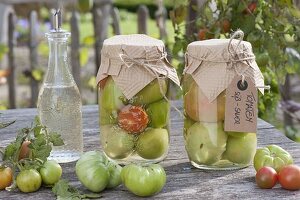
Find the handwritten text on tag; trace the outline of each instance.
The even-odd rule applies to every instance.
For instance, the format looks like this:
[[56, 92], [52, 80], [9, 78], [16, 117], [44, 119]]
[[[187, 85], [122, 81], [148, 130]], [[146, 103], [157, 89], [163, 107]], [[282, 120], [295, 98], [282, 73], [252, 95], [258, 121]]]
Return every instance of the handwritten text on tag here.
[[225, 118], [225, 124], [224, 129], [225, 131], [240, 132], [252, 132], [252, 133], [257, 131], [257, 90], [254, 84], [250, 78], [246, 77], [243, 85], [241, 76], [236, 76], [226, 90], [226, 95]]

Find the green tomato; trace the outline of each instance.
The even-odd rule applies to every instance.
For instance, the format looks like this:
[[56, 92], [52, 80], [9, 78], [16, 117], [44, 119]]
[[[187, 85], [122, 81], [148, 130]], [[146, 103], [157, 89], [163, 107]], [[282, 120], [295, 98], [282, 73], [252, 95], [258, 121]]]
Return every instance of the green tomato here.
[[249, 133], [245, 132], [226, 132], [228, 136], [237, 137], [243, 137], [247, 135]]
[[107, 80], [103, 89], [101, 93], [101, 100], [99, 103], [101, 107], [110, 113], [113, 111], [121, 109], [124, 105], [123, 101], [127, 100], [126, 99], [122, 92], [115, 83], [111, 76], [107, 78]]
[[149, 126], [153, 128], [160, 128], [164, 127], [168, 124], [169, 120], [170, 108], [169, 102], [168, 102], [164, 99], [160, 100], [160, 101], [152, 103], [148, 105], [146, 111], [150, 120]]
[[218, 96], [214, 101], [210, 102], [206, 95], [203, 92], [199, 87], [196, 82], [193, 82], [190, 87], [189, 91], [184, 95], [184, 104], [185, 114], [190, 118], [196, 121], [207, 122], [219, 122], [224, 121], [225, 113], [225, 91], [218, 95]]
[[28, 169], [30, 170], [24, 170], [20, 172], [17, 176], [16, 181], [17, 185], [20, 190], [21, 191], [26, 193], [33, 192], [37, 191], [41, 186], [42, 182], [42, 180], [41, 176], [37, 170], [33, 169]]
[[62, 174], [62, 169], [60, 165], [55, 161], [54, 160], [50, 160], [45, 162], [40, 170], [40, 174], [42, 178], [43, 183], [47, 185], [52, 185], [59, 181], [60, 178]]
[[196, 124], [196, 122], [188, 117], [185, 116], [184, 119], [184, 126], [183, 131], [184, 139], [186, 140], [187, 135], [189, 127], [190, 128], [195, 122]]
[[135, 140], [135, 136], [134, 134], [130, 134], [116, 125], [104, 125], [100, 127], [100, 139], [102, 146], [103, 149], [107, 156], [114, 159], [122, 159], [128, 157], [134, 150]]
[[[163, 95], [165, 95], [167, 91], [167, 80], [160, 80], [160, 82], [156, 79], [155, 79], [133, 97], [130, 101], [133, 105], [140, 105], [149, 104], [157, 101], [163, 98]], [[161, 86], [161, 91], [160, 89]]]
[[227, 142], [226, 150], [223, 157], [234, 163], [243, 164], [250, 164], [253, 159], [256, 150], [257, 144], [257, 140], [256, 133], [249, 133], [242, 137], [230, 136], [229, 135]]
[[160, 129], [162, 128], [155, 129], [149, 128], [151, 129], [147, 129], [144, 133], [140, 134], [139, 138], [138, 138], [136, 150], [139, 156], [140, 156], [145, 159], [155, 159], [159, 158], [165, 154], [167, 152], [169, 143], [169, 135], [167, 129]]
[[108, 170], [110, 174], [110, 179], [108, 183], [107, 188], [114, 188], [120, 185], [122, 181], [121, 179], [121, 175], [122, 167], [114, 162], [115, 161], [110, 161], [107, 166], [108, 166]]
[[280, 147], [276, 145], [269, 145], [263, 148], [257, 149], [256, 153], [254, 157], [254, 167], [256, 170], [257, 171], [261, 168], [265, 166], [268, 166], [274, 168], [277, 172], [278, 173], [281, 169], [282, 168], [287, 165], [293, 164], [293, 159], [291, 155], [286, 151]]
[[129, 164], [122, 169], [121, 175], [122, 181], [126, 188], [133, 193], [138, 196], [144, 197], [153, 195], [161, 191], [164, 186], [166, 182], [166, 174], [164, 170], [161, 166], [157, 164], [153, 164], [146, 166], [141, 166], [133, 164]]
[[188, 129], [186, 139], [186, 145], [185, 147], [187, 151], [190, 160], [198, 164], [202, 164], [209, 165], [218, 162], [221, 158], [221, 156], [225, 150], [226, 145], [227, 135], [223, 130], [223, 126], [222, 123], [212, 123], [196, 122]]
[[109, 111], [105, 109], [99, 104], [99, 112], [100, 126], [102, 125], [113, 124], [117, 124], [117, 110]]
[[76, 174], [80, 182], [89, 190], [93, 192], [100, 192], [106, 188], [109, 182], [110, 175], [106, 165], [107, 165], [108, 161], [103, 154], [100, 153], [95, 151], [91, 151], [82, 155], [80, 159], [77, 161], [76, 166]]

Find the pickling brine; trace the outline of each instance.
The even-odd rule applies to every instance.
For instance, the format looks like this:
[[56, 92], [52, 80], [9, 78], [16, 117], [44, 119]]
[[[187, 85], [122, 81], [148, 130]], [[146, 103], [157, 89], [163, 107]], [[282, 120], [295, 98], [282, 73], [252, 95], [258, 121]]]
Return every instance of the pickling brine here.
[[127, 164], [132, 162], [139, 163], [156, 163], [162, 161], [168, 153], [170, 133], [170, 104], [168, 98], [169, 87], [171, 80], [179, 86], [179, 81], [175, 69], [168, 63], [163, 42], [145, 35], [134, 34], [136, 35], [119, 35], [105, 40], [103, 48], [101, 52], [103, 58], [98, 72], [97, 79], [99, 94], [99, 108], [100, 140], [102, 148], [106, 156], [122, 164]]
[[136, 95], [130, 99], [126, 99], [126, 98], [115, 83], [111, 76], [106, 78], [100, 83], [99, 92], [99, 105], [100, 127], [100, 139], [103, 150], [108, 157], [118, 161], [121, 163], [125, 163], [137, 161], [142, 162], [158, 162], [164, 159], [167, 154], [169, 145], [169, 120], [170, 106], [168, 102], [164, 99], [163, 95], [166, 95], [168, 87], [168, 79], [160, 80], [163, 89], [162, 94], [159, 88], [160, 86], [157, 79], [150, 83]]
[[184, 131], [185, 147], [189, 158], [191, 162], [195, 167], [205, 169], [236, 169], [246, 167], [251, 163], [256, 151], [257, 143], [256, 133], [248, 133], [228, 132], [224, 131], [225, 103], [226, 97], [225, 92], [220, 93], [214, 101], [210, 102], [195, 82], [191, 80], [191, 76], [187, 75], [184, 78], [183, 84], [186, 89], [184, 93], [184, 111], [185, 115], [184, 124]]
[[263, 83], [263, 77], [258, 67], [255, 62], [255, 58], [252, 52], [251, 44], [247, 42], [234, 39], [214, 39], [194, 42], [188, 45], [186, 56], [186, 63], [183, 80], [184, 122], [183, 132], [185, 143], [185, 148], [192, 165], [198, 168], [216, 170], [224, 170], [237, 169], [249, 166], [251, 163], [255, 154], [257, 145], [257, 137], [255, 132], [241, 132], [225, 131], [226, 109], [226, 101], [228, 97], [226, 95], [226, 90], [232, 82], [235, 77], [247, 77], [257, 85]]

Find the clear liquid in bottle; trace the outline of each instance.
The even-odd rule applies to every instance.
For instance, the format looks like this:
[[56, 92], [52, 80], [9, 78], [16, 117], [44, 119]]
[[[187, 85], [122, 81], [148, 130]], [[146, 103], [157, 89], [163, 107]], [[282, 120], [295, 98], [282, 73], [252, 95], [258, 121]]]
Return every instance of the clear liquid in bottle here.
[[39, 114], [42, 124], [48, 127], [49, 131], [53, 131], [59, 133], [63, 139], [65, 144], [63, 146], [53, 147], [50, 157], [50, 159], [53, 159], [60, 163], [71, 162], [79, 159], [80, 156], [83, 151], [82, 134], [82, 124], [81, 101], [77, 101], [80, 99], [80, 95], [76, 85], [71, 86], [46, 86], [42, 88], [41, 95], [39, 98], [39, 104], [38, 106]]
[[54, 146], [50, 155], [50, 159], [56, 160], [57, 162], [62, 163], [70, 162], [78, 160], [83, 151], [82, 119], [81, 106], [82, 108], [81, 97], [78, 88], [69, 69], [67, 49], [67, 43], [70, 33], [59, 28], [60, 10], [55, 13], [56, 19], [56, 24], [55, 29], [46, 34], [49, 44], [49, 54], [48, 69], [44, 78], [44, 82], [39, 92], [38, 101], [38, 113], [42, 124], [47, 127], [48, 130], [60, 134], [65, 144], [62, 146]]

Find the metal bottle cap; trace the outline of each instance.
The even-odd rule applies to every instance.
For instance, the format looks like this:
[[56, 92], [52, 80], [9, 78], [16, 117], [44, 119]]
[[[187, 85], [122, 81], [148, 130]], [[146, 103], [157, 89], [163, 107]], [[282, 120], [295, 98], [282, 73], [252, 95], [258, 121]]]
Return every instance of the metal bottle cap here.
[[61, 10], [59, 9], [57, 9], [56, 12], [55, 11], [53, 18], [54, 16], [53, 24], [54, 22], [53, 26], [55, 30], [55, 31], [59, 31], [61, 28], [62, 21], [61, 14]]

